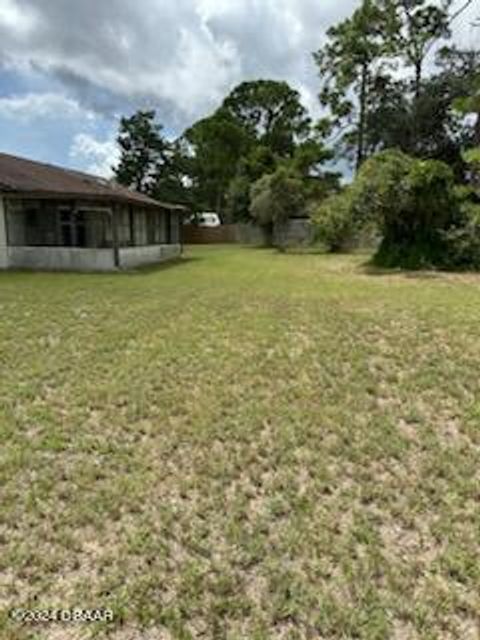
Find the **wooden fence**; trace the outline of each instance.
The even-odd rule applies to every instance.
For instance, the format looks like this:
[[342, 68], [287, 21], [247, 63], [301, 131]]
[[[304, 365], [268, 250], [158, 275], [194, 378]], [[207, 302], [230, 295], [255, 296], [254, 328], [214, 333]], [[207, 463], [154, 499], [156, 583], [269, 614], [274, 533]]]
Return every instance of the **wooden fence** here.
[[237, 234], [236, 225], [224, 225], [217, 227], [201, 227], [194, 225], [185, 225], [183, 228], [183, 240], [184, 244], [222, 244], [237, 243]]
[[[230, 244], [234, 243], [259, 246], [265, 244], [266, 240], [264, 232], [260, 227], [250, 224], [240, 224], [223, 225], [218, 227], [202, 227], [190, 224], [183, 227], [183, 244]], [[305, 218], [297, 219], [292, 218], [287, 224], [274, 231], [274, 242], [278, 244], [297, 245], [307, 245], [313, 241], [313, 230], [309, 220]]]

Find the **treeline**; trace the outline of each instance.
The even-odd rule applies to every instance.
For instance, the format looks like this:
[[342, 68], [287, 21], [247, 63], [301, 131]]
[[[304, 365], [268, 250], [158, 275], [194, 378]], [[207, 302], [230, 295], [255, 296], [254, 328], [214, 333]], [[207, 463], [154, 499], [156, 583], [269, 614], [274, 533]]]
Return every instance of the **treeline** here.
[[[304, 206], [306, 202], [321, 199], [332, 189], [338, 188], [340, 174], [323, 170], [324, 163], [334, 157], [334, 151], [327, 148], [321, 124], [313, 122], [301, 102], [299, 93], [284, 83], [268, 79], [243, 83], [234, 89], [212, 115], [197, 122], [183, 133], [177, 140], [170, 142], [164, 137], [162, 126], [156, 122], [154, 111], [141, 111], [128, 118], [121, 119], [118, 141], [122, 154], [120, 162], [115, 171], [118, 181], [162, 200], [184, 203], [194, 211], [210, 210], [218, 212], [225, 222], [246, 221], [257, 215], [261, 224], [268, 225], [276, 219], [276, 212], [270, 212], [262, 195], [265, 190], [277, 194], [279, 188], [277, 208], [287, 209], [293, 202], [287, 197], [290, 192], [297, 206]], [[261, 180], [274, 175], [275, 180]]]
[[[319, 235], [330, 250], [346, 245], [367, 219], [384, 240], [382, 223], [353, 205], [352, 188], [342, 189], [339, 174], [327, 169], [337, 160], [347, 161], [364, 185], [366, 180], [362, 167], [369, 159], [386, 150], [395, 149], [397, 153], [387, 155], [389, 167], [406, 159], [438, 163], [429, 166], [428, 175], [448, 169], [453, 192], [461, 201], [459, 208], [472, 211], [478, 191], [478, 150], [480, 143], [479, 52], [450, 44], [452, 22], [461, 20], [468, 1], [455, 11], [452, 0], [363, 0], [359, 8], [347, 19], [329, 29], [324, 46], [312, 55], [319, 74], [319, 98], [324, 116], [313, 122], [296, 91], [286, 83], [269, 80], [248, 81], [235, 88], [212, 115], [194, 124], [175, 141], [167, 141], [153, 111], [137, 113], [121, 120], [118, 141], [123, 154], [116, 170], [117, 180], [161, 199], [186, 203], [194, 210], [215, 210], [227, 221], [252, 220], [268, 228], [303, 210], [313, 212]], [[423, 207], [439, 206], [438, 202], [422, 194]], [[454, 217], [456, 225], [466, 223], [460, 216]], [[339, 194], [337, 201], [332, 201], [332, 194]]]

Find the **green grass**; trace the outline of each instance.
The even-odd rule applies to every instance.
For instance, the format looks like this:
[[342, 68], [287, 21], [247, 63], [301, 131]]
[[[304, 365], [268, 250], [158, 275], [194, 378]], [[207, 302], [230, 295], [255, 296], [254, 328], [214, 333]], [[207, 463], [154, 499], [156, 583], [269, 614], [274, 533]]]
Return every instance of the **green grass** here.
[[0, 615], [0, 637], [15, 640], [109, 638], [117, 640], [208, 639], [478, 639], [480, 602], [480, 276], [386, 273], [366, 270], [362, 256], [281, 255], [267, 250], [232, 248], [189, 249], [185, 263], [135, 274], [89, 275], [0, 273], [0, 608], [113, 607], [116, 622], [107, 626], [21, 626]]

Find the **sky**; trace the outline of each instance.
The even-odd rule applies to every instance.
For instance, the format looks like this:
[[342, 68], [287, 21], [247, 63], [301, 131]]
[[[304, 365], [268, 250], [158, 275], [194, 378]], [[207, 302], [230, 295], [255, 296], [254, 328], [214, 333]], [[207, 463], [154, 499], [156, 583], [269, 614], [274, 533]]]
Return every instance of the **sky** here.
[[[212, 112], [232, 88], [242, 81], [263, 78], [285, 80], [300, 92], [302, 100], [315, 117], [318, 113], [318, 79], [311, 53], [322, 46], [328, 27], [351, 14], [359, 0], [115, 0], [0, 0], [0, 151], [108, 176], [118, 156], [115, 140], [119, 118], [141, 108], [154, 108], [167, 136], [173, 138], [198, 119]], [[454, 26], [454, 40], [463, 46], [480, 45], [480, 29], [472, 29], [471, 22], [480, 12], [480, 0], [475, 0]], [[456, 0], [455, 7], [461, 7], [466, 0]]]

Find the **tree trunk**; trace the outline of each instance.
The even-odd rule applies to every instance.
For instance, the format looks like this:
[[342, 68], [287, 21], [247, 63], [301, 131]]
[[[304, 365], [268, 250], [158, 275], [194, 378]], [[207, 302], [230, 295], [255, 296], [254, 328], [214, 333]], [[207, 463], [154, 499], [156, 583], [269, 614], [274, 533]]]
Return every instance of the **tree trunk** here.
[[411, 130], [412, 140], [411, 149], [415, 155], [417, 151], [417, 144], [419, 132], [418, 120], [419, 110], [419, 102], [421, 94], [421, 86], [423, 71], [423, 62], [420, 58], [415, 61], [414, 94], [414, 98], [412, 108], [412, 125]]
[[367, 109], [367, 93], [368, 71], [366, 63], [362, 68], [360, 95], [359, 99], [360, 101], [360, 111], [358, 127], [357, 149], [356, 168], [357, 174], [365, 158], [365, 133]]
[[264, 242], [264, 246], [268, 247], [272, 247], [273, 245], [273, 237], [274, 233], [273, 224], [272, 222], [264, 225], [262, 225], [262, 229]]
[[414, 91], [415, 99], [416, 103], [419, 100], [421, 92], [421, 85], [423, 73], [423, 59], [417, 59], [415, 63], [415, 70]]

